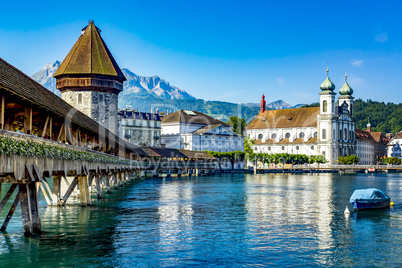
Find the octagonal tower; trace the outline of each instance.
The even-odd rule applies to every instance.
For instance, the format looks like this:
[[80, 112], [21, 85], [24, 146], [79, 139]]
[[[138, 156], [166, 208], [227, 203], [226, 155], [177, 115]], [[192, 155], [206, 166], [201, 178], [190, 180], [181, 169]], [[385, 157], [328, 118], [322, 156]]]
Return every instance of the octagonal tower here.
[[101, 30], [95, 26], [93, 21], [90, 21], [88, 25], [81, 30], [81, 35], [59, 67], [54, 76], [56, 79], [56, 88], [60, 90], [62, 99], [74, 107], [87, 115], [109, 130], [117, 134], [117, 121], [118, 95], [123, 89], [123, 83], [126, 79], [100, 35]]

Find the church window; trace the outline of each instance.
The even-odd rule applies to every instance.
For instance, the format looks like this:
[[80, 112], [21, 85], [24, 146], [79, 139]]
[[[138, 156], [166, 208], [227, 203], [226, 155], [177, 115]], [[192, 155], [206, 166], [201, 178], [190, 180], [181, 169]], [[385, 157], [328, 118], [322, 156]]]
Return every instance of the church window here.
[[314, 150], [314, 146], [311, 146], [311, 150]]
[[350, 115], [353, 116], [353, 104], [350, 104]]
[[342, 139], [342, 129], [340, 129], [339, 134], [339, 139]]
[[258, 139], [262, 139], [263, 138], [263, 134], [259, 134], [258, 137]]
[[103, 103], [104, 99], [103, 97], [104, 97], [102, 93], [100, 93], [99, 96], [99, 102], [102, 103]]
[[285, 138], [290, 138], [290, 133], [286, 133], [285, 136]]
[[299, 146], [296, 146], [296, 150], [299, 150]]
[[299, 138], [304, 138], [305, 135], [304, 132], [300, 132], [302, 133], [299, 133]]
[[327, 112], [327, 102], [325, 99], [323, 102], [323, 112]]
[[325, 158], [325, 151], [323, 151], [322, 154]]
[[326, 139], [326, 129], [323, 129], [322, 132], [322, 139]]
[[78, 96], [78, 104], [82, 104], [82, 93], [79, 93]]
[[268, 147], [269, 152], [271, 149], [271, 147]]
[[282, 150], [285, 150], [285, 146], [282, 146]]
[[336, 132], [334, 128], [333, 132], [333, 136], [332, 139], [336, 139]]
[[348, 132], [346, 128], [344, 128], [344, 140], [348, 140], [347, 139]]
[[317, 138], [317, 131], [316, 133], [315, 131], [313, 136], [316, 138]]
[[272, 134], [272, 139], [276, 139], [277, 135], [276, 134]]

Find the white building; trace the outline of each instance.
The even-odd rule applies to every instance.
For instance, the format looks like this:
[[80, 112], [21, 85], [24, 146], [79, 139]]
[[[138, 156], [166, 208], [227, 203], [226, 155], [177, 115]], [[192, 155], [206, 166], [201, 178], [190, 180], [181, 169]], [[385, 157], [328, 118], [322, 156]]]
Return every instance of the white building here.
[[362, 130], [356, 129], [356, 135], [357, 147], [356, 154], [360, 159], [359, 163], [357, 164], [368, 165], [372, 165], [377, 163], [377, 157], [375, 153], [377, 143], [369, 131]]
[[397, 157], [401, 158], [402, 156], [402, 152], [401, 148], [402, 144], [402, 132], [399, 132], [394, 138], [393, 136], [387, 146], [387, 156], [390, 157]]
[[162, 131], [161, 140], [162, 146], [168, 148], [183, 149], [199, 151], [213, 151], [220, 152], [243, 151], [244, 146], [243, 139], [245, 138], [233, 132], [230, 125], [204, 114], [196, 111], [190, 111], [180, 110], [162, 118], [161, 123]]
[[118, 122], [119, 136], [123, 139], [127, 141], [136, 145], [143, 145], [155, 147], [161, 147], [161, 120], [159, 114], [138, 112], [127, 110], [118, 110]]
[[338, 99], [339, 105], [335, 105], [335, 86], [329, 78], [327, 69], [327, 77], [321, 85], [320, 100], [320, 107], [276, 110], [265, 110], [265, 102], [261, 101], [261, 111], [250, 124], [246, 127], [246, 135], [255, 141], [254, 151], [260, 153], [281, 153], [315, 155], [323, 155], [330, 164], [336, 164], [336, 161], [339, 156], [352, 155], [356, 154], [355, 126], [355, 122], [353, 118], [353, 91], [347, 82], [347, 76], [345, 76], [345, 82], [339, 91], [341, 95]]

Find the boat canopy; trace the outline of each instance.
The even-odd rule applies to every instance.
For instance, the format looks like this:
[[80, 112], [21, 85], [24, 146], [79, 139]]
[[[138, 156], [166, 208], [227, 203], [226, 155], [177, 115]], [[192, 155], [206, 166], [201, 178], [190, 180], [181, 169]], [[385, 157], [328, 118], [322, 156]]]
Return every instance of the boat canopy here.
[[367, 189], [361, 189], [355, 190], [350, 199], [350, 203], [354, 203], [356, 199], [362, 200], [360, 199], [369, 200], [380, 200], [389, 201], [390, 199], [387, 195], [380, 190], [379, 190], [375, 188], [369, 188]]

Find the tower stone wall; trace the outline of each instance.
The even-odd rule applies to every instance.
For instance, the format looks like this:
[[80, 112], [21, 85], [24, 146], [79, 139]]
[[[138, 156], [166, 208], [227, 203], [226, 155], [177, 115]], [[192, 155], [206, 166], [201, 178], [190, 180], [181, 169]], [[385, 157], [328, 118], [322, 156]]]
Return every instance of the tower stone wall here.
[[117, 130], [118, 126], [117, 121], [118, 95], [113, 93], [102, 92], [96, 91], [68, 91], [61, 94], [62, 99], [97, 122], [104, 127], [108, 129], [113, 133], [117, 134]]

